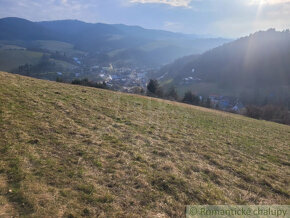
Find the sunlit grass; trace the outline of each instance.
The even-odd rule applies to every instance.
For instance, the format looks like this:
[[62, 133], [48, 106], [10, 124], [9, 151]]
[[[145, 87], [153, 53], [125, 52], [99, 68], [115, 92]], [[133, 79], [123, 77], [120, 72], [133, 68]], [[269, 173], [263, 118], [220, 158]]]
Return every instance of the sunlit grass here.
[[15, 216], [19, 214], [23, 216], [45, 217], [116, 216], [132, 217], [142, 216], [146, 217], [163, 216], [181, 217], [186, 204], [289, 204], [289, 155], [290, 127], [270, 122], [255, 120], [241, 116], [183, 104], [85, 87], [62, 84], [13, 75], [0, 72], [0, 214]]

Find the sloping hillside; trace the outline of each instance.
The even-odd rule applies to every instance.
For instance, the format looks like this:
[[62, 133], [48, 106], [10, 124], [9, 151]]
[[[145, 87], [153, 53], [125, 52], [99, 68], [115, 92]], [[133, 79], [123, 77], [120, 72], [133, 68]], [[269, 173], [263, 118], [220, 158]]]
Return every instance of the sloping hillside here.
[[0, 77], [0, 216], [65, 217], [95, 216], [120, 217], [179, 217], [183, 214], [185, 205], [190, 204], [289, 204], [289, 155], [290, 127], [270, 122], [255, 120], [240, 116], [166, 101], [90, 88], [39, 80], [1, 72]]
[[39, 52], [30, 51], [17, 49], [14, 50], [10, 49], [1, 49], [0, 47], [0, 68], [3, 70], [7, 71], [11, 71], [18, 67], [18, 66], [28, 64], [36, 64], [40, 61], [42, 56], [43, 56], [43, 53]]

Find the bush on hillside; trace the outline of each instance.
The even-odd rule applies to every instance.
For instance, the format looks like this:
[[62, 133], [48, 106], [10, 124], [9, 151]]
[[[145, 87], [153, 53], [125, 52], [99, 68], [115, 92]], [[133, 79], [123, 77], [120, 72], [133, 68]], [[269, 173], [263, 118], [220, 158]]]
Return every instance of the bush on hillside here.
[[71, 83], [75, 85], [87, 86], [92, 87], [106, 89], [108, 88], [106, 83], [105, 82], [99, 83], [91, 81], [90, 81], [86, 78], [82, 79], [74, 79]]
[[167, 99], [175, 101], [178, 100], [178, 95], [175, 87], [171, 87], [167, 93], [166, 92], [165, 96]]
[[200, 101], [200, 100], [199, 96], [198, 96], [194, 94], [190, 91], [186, 92], [182, 101], [183, 102], [188, 104], [199, 105]]
[[147, 86], [147, 95], [151, 96], [158, 97], [162, 98], [163, 96], [163, 91], [159, 84], [157, 80], [151, 79], [150, 80]]

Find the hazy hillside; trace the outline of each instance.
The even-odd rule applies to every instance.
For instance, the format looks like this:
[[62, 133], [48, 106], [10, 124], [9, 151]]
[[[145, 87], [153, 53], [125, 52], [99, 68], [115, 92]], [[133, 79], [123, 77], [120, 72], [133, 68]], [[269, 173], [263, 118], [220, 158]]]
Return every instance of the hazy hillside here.
[[[0, 20], [0, 40], [9, 40], [9, 43], [29, 47], [37, 45], [31, 43], [35, 40], [51, 40], [73, 44], [75, 49], [99, 55], [100, 53], [105, 55], [110, 52], [122, 49], [125, 55], [121, 54], [111, 58], [110, 62], [123, 62], [138, 66], [149, 65], [160, 66], [180, 57], [194, 53], [201, 53], [229, 41], [228, 39], [216, 38], [208, 39], [199, 37], [194, 35], [189, 35], [158, 30], [151, 30], [142, 28], [137, 26], [113, 25], [99, 23], [93, 24], [75, 20], [68, 20], [37, 22], [33, 22], [18, 18], [4, 18]], [[162, 50], [162, 55], [158, 55], [153, 59], [151, 54], [158, 53]]]
[[17, 66], [27, 64], [25, 63], [34, 64], [38, 63], [41, 58], [43, 54], [43, 53], [31, 51], [27, 51], [18, 49], [12, 49], [14, 50], [8, 49], [2, 49], [0, 46], [0, 62], [1, 70], [10, 71], [11, 71], [17, 67]]
[[270, 29], [271, 30], [258, 32], [247, 37], [245, 37], [211, 50], [197, 57], [188, 58], [184, 60], [185, 64], [179, 64], [180, 61], [167, 66], [160, 70], [160, 75], [167, 74], [163, 81], [172, 79], [172, 83], [178, 85], [182, 84], [182, 80], [187, 77], [199, 78], [199, 80], [187, 84], [187, 88], [191, 88], [197, 91], [219, 94], [230, 94], [240, 96], [251, 96], [259, 100], [269, 96], [273, 96], [277, 98], [286, 99], [290, 97], [290, 35], [289, 31], [280, 32]]
[[53, 35], [50, 31], [43, 27], [37, 24], [27, 20], [18, 18], [2, 18], [4, 19], [0, 19], [0, 40], [28, 40], [53, 39]]
[[96, 217], [182, 217], [186, 204], [280, 204], [289, 205], [289, 155], [290, 127], [270, 122], [255, 120], [240, 116], [156, 99], [46, 81], [0, 72], [0, 216], [47, 217], [79, 217], [83, 216]]

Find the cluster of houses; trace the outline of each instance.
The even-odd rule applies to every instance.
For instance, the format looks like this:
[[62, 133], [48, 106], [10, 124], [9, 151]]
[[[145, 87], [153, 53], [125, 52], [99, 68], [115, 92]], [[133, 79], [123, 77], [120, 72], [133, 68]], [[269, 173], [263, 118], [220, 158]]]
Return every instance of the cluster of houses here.
[[[130, 91], [132, 87], [142, 87], [142, 88], [146, 87], [147, 78], [146, 77], [147, 73], [147, 69], [138, 68], [122, 67], [117, 68], [110, 64], [106, 66], [96, 65], [89, 66], [84, 64], [83, 57], [73, 57], [74, 63], [75, 61], [76, 67], [72, 70], [74, 70], [74, 76], [78, 78], [80, 77], [84, 77], [94, 81], [105, 82], [109, 86], [113, 88], [120, 89], [120, 90], [126, 88]], [[60, 73], [59, 71], [59, 76], [61, 76]]]
[[[93, 76], [97, 81], [104, 81], [109, 87], [113, 87], [127, 92], [133, 88], [131, 87], [140, 87], [145, 88], [146, 86], [147, 80], [146, 76], [147, 74], [147, 70], [138, 68], [122, 67], [118, 68], [114, 67], [110, 64], [109, 66], [97, 66], [97, 65], [89, 67], [86, 71], [82, 73], [82, 76], [87, 75], [91, 75], [92, 77], [88, 76], [88, 77], [92, 78]], [[77, 75], [80, 76], [80, 74]]]
[[181, 80], [180, 84], [183, 85], [187, 85], [192, 83], [193, 82], [200, 82], [202, 79], [196, 76], [193, 76], [195, 72], [195, 70], [193, 67], [192, 72], [192, 76], [186, 77]]
[[242, 111], [241, 110], [245, 108], [245, 107], [239, 99], [234, 97], [229, 96], [215, 95], [210, 95], [209, 97], [212, 107], [217, 108], [221, 110], [230, 111], [234, 111], [238, 113]]
[[110, 80], [106, 82], [110, 83], [108, 84], [116, 85], [124, 87], [134, 87], [136, 86], [141, 87], [145, 87], [147, 82], [146, 73], [141, 73], [135, 70], [131, 70], [133, 71], [128, 71], [124, 73], [113, 72], [115, 73], [111, 75], [109, 75]]
[[201, 81], [201, 79], [197, 77], [191, 76], [189, 77], [183, 78], [183, 80], [179, 83], [182, 85], [187, 85], [192, 83], [193, 82], [197, 82]]

